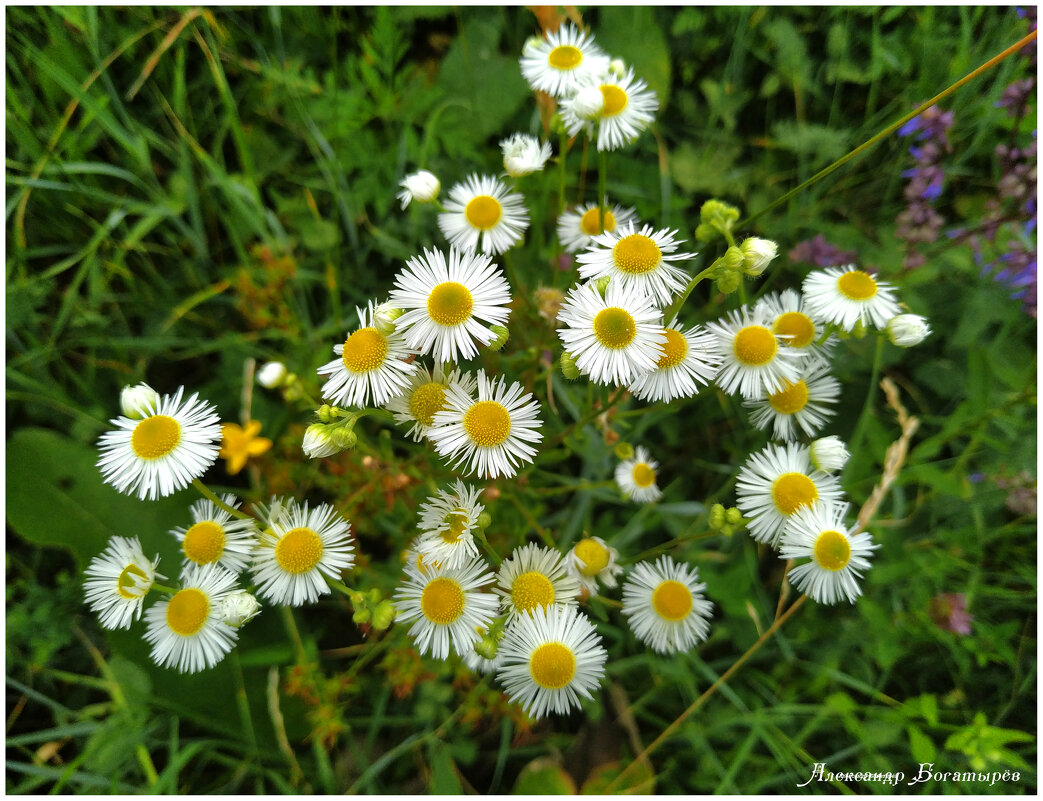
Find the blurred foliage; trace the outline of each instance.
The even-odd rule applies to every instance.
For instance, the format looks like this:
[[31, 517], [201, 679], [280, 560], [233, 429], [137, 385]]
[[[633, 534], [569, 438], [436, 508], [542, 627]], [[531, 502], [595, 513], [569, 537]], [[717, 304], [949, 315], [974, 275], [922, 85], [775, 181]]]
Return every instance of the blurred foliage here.
[[[291, 614], [270, 608], [248, 627], [234, 656], [206, 674], [185, 677], [154, 667], [138, 633], [102, 632], [81, 602], [79, 571], [110, 534], [135, 535], [174, 564], [173, 526], [184, 525], [189, 493], [144, 505], [100, 484], [91, 455], [123, 385], [145, 379], [162, 391], [191, 385], [229, 420], [239, 419], [245, 360], [280, 359], [310, 381], [365, 299], [384, 296], [403, 259], [442, 239], [427, 209], [399, 210], [393, 193], [404, 174], [423, 166], [449, 186], [472, 172], [500, 172], [498, 141], [514, 130], [545, 133], [516, 61], [537, 19], [523, 8], [71, 7], [7, 9], [7, 521], [13, 532], [7, 556], [8, 792], [575, 792], [598, 792], [758, 639], [774, 617], [783, 563], [745, 536], [698, 538], [675, 552], [698, 566], [717, 610], [711, 637], [696, 653], [660, 659], [607, 625], [608, 675], [599, 699], [572, 716], [532, 725], [489, 681], [415, 655], [401, 626], [369, 645], [342, 597]], [[916, 771], [916, 762], [935, 762], [939, 770], [1020, 770], [1019, 784], [924, 782], [917, 792], [1035, 792], [1036, 516], [1010, 510], [996, 478], [1035, 473], [1035, 325], [958, 240], [936, 242], [924, 268], [900, 274], [904, 244], [894, 236], [909, 141], [894, 137], [758, 220], [753, 231], [790, 247], [819, 233], [899, 285], [902, 302], [929, 317], [935, 334], [913, 352], [886, 348], [883, 367], [923, 425], [873, 531], [881, 546], [856, 606], [805, 608], [625, 783], [638, 793], [791, 793], [819, 761], [838, 771]], [[612, 159], [608, 194], [689, 239], [705, 199], [717, 195], [753, 213], [1018, 39], [1028, 30], [1012, 7], [604, 7], [582, 12], [602, 46], [634, 66], [662, 99], [655, 130]], [[571, 428], [592, 398], [584, 382], [568, 384], [542, 355], [558, 342], [526, 291], [552, 281], [550, 230], [536, 227], [513, 265], [519, 297], [509, 346], [482, 361], [556, 400], [539, 469], [495, 484], [493, 545], [515, 544], [534, 532], [567, 549], [584, 531], [602, 536], [631, 558], [673, 538], [704, 531], [710, 503], [731, 501], [733, 476], [745, 455], [764, 444], [733, 399], [711, 392], [667, 409], [626, 403], [607, 422]], [[421, 500], [450, 475], [437, 459], [366, 421], [356, 452], [304, 463], [299, 449], [307, 414], [256, 388], [250, 413], [276, 445], [251, 473], [229, 479], [217, 465], [207, 480], [254, 498], [281, 492], [337, 501], [360, 541], [359, 588], [389, 594]], [[1000, 177], [993, 146], [1017, 133], [996, 103], [1008, 83], [1029, 73], [1028, 61], [1015, 55], [948, 100], [957, 113], [939, 210], [952, 225], [973, 223]], [[614, 436], [652, 448], [667, 484], [662, 504], [635, 507], [611, 488], [573, 489], [612, 477]], [[880, 403], [842, 480], [854, 504], [868, 497], [897, 426]], [[850, 436], [866, 396], [873, 344], [853, 340], [835, 372], [845, 387], [835, 433]], [[932, 597], [963, 592], [973, 620], [970, 636], [943, 630], [928, 615]], [[569, 153], [568, 198], [591, 199], [595, 158]], [[796, 286], [808, 266], [781, 257], [756, 291]], [[721, 297], [692, 297], [687, 312], [701, 321], [719, 316]], [[525, 193], [556, 195], [554, 170], [526, 179]], [[852, 782], [857, 792], [889, 793], [888, 785]], [[603, 620], [619, 614], [594, 602], [590, 614]]]

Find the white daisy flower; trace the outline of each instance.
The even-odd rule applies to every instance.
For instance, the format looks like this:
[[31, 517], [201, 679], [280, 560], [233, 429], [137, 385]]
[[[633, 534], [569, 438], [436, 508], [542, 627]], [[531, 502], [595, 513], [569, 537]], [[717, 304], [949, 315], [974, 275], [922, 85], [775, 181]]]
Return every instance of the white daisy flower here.
[[772, 330], [764, 307], [744, 308], [729, 313], [727, 317], [706, 324], [707, 331], [713, 336], [712, 351], [722, 362], [715, 381], [723, 391], [730, 394], [737, 392], [745, 399], [756, 399], [766, 392], [777, 392], [786, 386], [786, 382], [794, 383], [799, 380], [801, 364], [806, 355], [803, 350], [783, 347], [785, 338]]
[[448, 409], [434, 413], [434, 422], [427, 434], [439, 455], [451, 462], [454, 469], [462, 469], [467, 475], [476, 474], [482, 478], [494, 479], [501, 475], [514, 477], [520, 464], [532, 462], [537, 450], [527, 443], [538, 443], [543, 437], [539, 429], [542, 424], [538, 416], [539, 403], [516, 382], [507, 387], [505, 378], [488, 379], [483, 368], [478, 373], [477, 401], [457, 385], [450, 386], [447, 397]]
[[518, 703], [531, 718], [538, 719], [549, 713], [566, 714], [580, 706], [580, 696], [592, 701], [593, 693], [604, 676], [607, 653], [593, 624], [574, 606], [538, 607], [516, 618], [507, 626], [499, 648], [501, 664], [496, 674], [511, 702]]
[[598, 536], [582, 538], [565, 556], [566, 571], [592, 596], [598, 594], [598, 579], [607, 587], [614, 588], [617, 583], [615, 576], [623, 572], [623, 567], [617, 564], [618, 551]]
[[743, 405], [750, 410], [750, 420], [756, 428], [764, 430], [771, 426], [773, 439], [790, 441], [796, 440], [801, 432], [808, 436], [815, 436], [836, 413], [836, 409], [831, 407], [838, 401], [841, 388], [840, 382], [829, 373], [829, 364], [819, 359], [807, 359], [800, 379], [794, 382], [786, 382], [781, 390], [773, 393], [767, 393], [758, 400], [743, 400]]
[[400, 183], [403, 190], [396, 195], [401, 202], [401, 209], [407, 208], [412, 201], [419, 203], [433, 202], [439, 194], [441, 186], [439, 179], [431, 172], [424, 170], [420, 170], [405, 177]]
[[516, 133], [500, 143], [504, 159], [504, 167], [508, 175], [517, 178], [542, 170], [552, 154], [550, 142], [545, 142], [541, 145], [537, 138], [528, 134]]
[[568, 606], [577, 604], [577, 597], [580, 591], [579, 581], [568, 573], [560, 553], [534, 543], [530, 543], [513, 551], [511, 556], [502, 562], [497, 572], [497, 585], [492, 591], [499, 596], [502, 608], [508, 613], [508, 620], [541, 606], [560, 605]]
[[784, 559], [796, 559], [811, 558], [809, 562], [792, 567], [789, 572], [789, 578], [794, 587], [819, 603], [832, 604], [844, 599], [853, 604], [862, 593], [858, 581], [870, 566], [869, 559], [877, 546], [867, 532], [854, 533], [856, 527], [848, 528], [843, 523], [849, 504], [826, 502], [799, 509], [787, 522], [781, 542], [780, 557]]
[[889, 319], [886, 328], [889, 340], [896, 346], [906, 348], [918, 345], [932, 332], [926, 318], [913, 314], [901, 314]]
[[591, 113], [594, 106], [584, 94], [588, 87], [581, 87], [575, 95], [562, 101], [561, 106], [562, 121], [571, 137], [585, 130], [592, 138], [595, 119], [597, 127], [597, 150], [609, 151], [621, 148], [635, 140], [651, 123], [658, 108], [658, 98], [644, 80], [635, 77], [631, 68], [619, 78], [607, 72], [589, 83], [601, 93], [602, 99], [599, 111]]
[[871, 323], [878, 329], [883, 330], [889, 321], [899, 313], [899, 307], [890, 284], [878, 280], [865, 271], [856, 269], [853, 264], [845, 267], [832, 267], [811, 272], [803, 282], [804, 307], [808, 314], [820, 322], [837, 324], [844, 331], [852, 331], [858, 323], [866, 325]]
[[557, 317], [562, 326], [556, 332], [579, 370], [595, 382], [612, 386], [626, 386], [640, 376], [653, 370], [664, 352], [667, 336], [663, 327], [661, 312], [654, 305], [653, 299], [640, 290], [628, 289], [611, 279], [603, 297], [592, 282], [575, 286], [568, 292]]
[[656, 483], [659, 463], [651, 458], [647, 449], [639, 445], [635, 450], [634, 457], [620, 462], [615, 471], [615, 480], [620, 488], [628, 498], [640, 503], [654, 502], [663, 495]]
[[350, 569], [354, 565], [353, 546], [349, 538], [350, 524], [328, 504], [321, 504], [310, 510], [307, 502], [302, 507], [293, 502], [279, 508], [279, 513], [269, 518], [269, 527], [261, 533], [259, 543], [254, 552], [252, 571], [259, 594], [272, 604], [298, 606], [313, 602], [331, 590], [322, 576], [339, 579], [342, 571]]
[[756, 302], [755, 308], [763, 312], [766, 324], [775, 334], [780, 336], [784, 347], [800, 350], [808, 355], [828, 359], [838, 340], [833, 334], [820, 343], [824, 328], [823, 323], [817, 323], [805, 312], [803, 297], [796, 290], [788, 289], [780, 293], [769, 293]]
[[698, 582], [698, 569], [663, 555], [654, 564], [638, 562], [622, 586], [622, 612], [635, 636], [658, 653], [674, 653], [685, 652], [706, 639], [709, 633], [709, 620], [712, 615], [712, 604], [702, 596], [706, 584]]
[[850, 456], [845, 444], [835, 435], [825, 437], [814, 440], [809, 447], [809, 454], [812, 465], [817, 469], [830, 473], [843, 469]]
[[471, 533], [477, 525], [478, 518], [484, 510], [484, 506], [477, 501], [482, 491], [469, 486], [457, 478], [452, 490], [441, 490], [420, 507], [420, 534], [414, 545], [415, 550], [427, 560], [437, 562], [451, 568], [461, 567], [479, 556], [479, 549]]
[[604, 231], [601, 226], [600, 209], [597, 203], [586, 203], [562, 214], [557, 221], [558, 238], [566, 252], [574, 253], [592, 246], [594, 238], [604, 233], [613, 233], [619, 225], [624, 225], [636, 219], [636, 211], [631, 208], [625, 208], [614, 203], [610, 208], [606, 206], [604, 217]]
[[522, 74], [533, 90], [545, 92], [556, 98], [565, 97], [575, 91], [585, 78], [599, 75], [607, 70], [610, 58], [595, 44], [592, 36], [568, 23], [561, 26], [557, 31], [548, 33], [545, 40], [531, 40], [527, 43], [520, 62]]
[[[171, 532], [182, 545], [182, 551], [186, 560], [185, 570], [193, 564], [202, 565], [216, 562], [236, 575], [249, 565], [251, 553], [256, 544], [258, 532], [253, 518], [236, 518], [209, 500], [203, 499], [192, 504], [190, 508], [193, 526], [175, 528]], [[229, 493], [220, 498], [224, 503], [238, 510], [239, 502], [235, 495]]]
[[360, 327], [349, 335], [343, 344], [336, 345], [333, 349], [338, 358], [318, 368], [317, 374], [330, 376], [322, 388], [323, 397], [338, 406], [362, 408], [370, 404], [381, 406], [404, 390], [409, 385], [409, 378], [417, 369], [417, 364], [405, 360], [418, 352], [407, 344], [398, 328], [390, 333], [384, 333], [374, 325], [374, 302], [370, 301], [365, 309], [356, 307]]
[[109, 420], [118, 429], [104, 433], [99, 440], [100, 456], [97, 464], [105, 482], [111, 484], [121, 493], [138, 496], [141, 500], [167, 496], [187, 486], [203, 475], [217, 457], [222, 437], [220, 421], [215, 408], [194, 393], [182, 404], [183, 386], [173, 396], [163, 395], [157, 403], [143, 399], [142, 419], [123, 417]]
[[472, 339], [487, 346], [498, 337], [488, 326], [505, 325], [510, 314], [510, 288], [500, 269], [486, 255], [463, 252], [450, 246], [448, 257], [440, 250], [425, 250], [424, 255], [409, 259], [404, 270], [394, 277], [396, 288], [390, 292], [391, 301], [405, 311], [396, 321], [396, 331], [402, 332], [408, 345], [430, 355], [438, 362], [473, 358], [479, 352]]
[[522, 196], [513, 192], [503, 183], [494, 177], [472, 174], [463, 182], [452, 187], [444, 207], [445, 211], [439, 214], [438, 225], [451, 244], [469, 252], [478, 250], [495, 255], [502, 253], [521, 241], [529, 224], [529, 216]]
[[777, 548], [786, 522], [798, 509], [816, 502], [838, 501], [844, 494], [836, 478], [812, 467], [808, 447], [792, 443], [783, 445], [770, 445], [758, 452], [751, 454], [738, 474], [736, 491], [738, 508], [747, 522], [748, 531], [755, 540]]
[[405, 569], [406, 579], [395, 591], [393, 597], [399, 620], [403, 622], [414, 621], [408, 632], [421, 655], [430, 653], [433, 658], [443, 660], [448, 657], [451, 643], [457, 654], [466, 654], [480, 638], [479, 629], [489, 629], [498, 606], [496, 597], [480, 589], [494, 579], [483, 559], [476, 559], [456, 568], [424, 561], [424, 570], [419, 570], [408, 563]]
[[641, 401], [668, 402], [677, 398], [694, 396], [700, 389], [699, 385], [707, 386], [715, 378], [719, 365], [720, 359], [713, 349], [713, 339], [699, 324], [683, 331], [674, 319], [665, 329], [666, 341], [653, 371], [638, 376], [628, 388]]
[[130, 419], [137, 420], [151, 413], [151, 409], [158, 405], [161, 396], [145, 382], [134, 386], [123, 386], [120, 397], [120, 403], [122, 414]]
[[654, 232], [650, 225], [643, 226], [639, 232], [635, 230], [634, 221], [629, 221], [625, 226], [621, 225], [614, 231], [594, 236], [591, 248], [576, 257], [580, 276], [585, 279], [612, 278], [624, 291], [651, 295], [659, 306], [669, 305], [674, 295], [685, 288], [689, 280], [688, 273], [670, 262], [691, 258], [696, 254], [674, 252], [684, 240], [675, 240], [676, 230], [664, 229]]
[[107, 629], [128, 629], [133, 621], [140, 618], [145, 595], [152, 586], [157, 575], [158, 556], [151, 560], [145, 557], [138, 539], [115, 536], [110, 539], [104, 552], [94, 557], [85, 571], [87, 578], [84, 582], [85, 601], [97, 615], [102, 626]]
[[151, 659], [162, 667], [172, 667], [183, 673], [194, 673], [218, 664], [234, 646], [239, 632], [223, 621], [224, 600], [236, 590], [236, 575], [215, 564], [191, 566], [183, 575], [181, 589], [166, 600], [156, 603], [145, 612], [148, 627], [143, 638], [152, 645]]
[[455, 368], [447, 374], [440, 362], [436, 362], [433, 369], [422, 365], [410, 379], [410, 383], [402, 394], [387, 402], [386, 409], [394, 414], [395, 421], [402, 424], [413, 423], [407, 434], [417, 442], [424, 439], [433, 422], [434, 413], [447, 409], [447, 396], [449, 388], [454, 385], [459, 386], [464, 393], [471, 395], [477, 389], [477, 379], [472, 375]]

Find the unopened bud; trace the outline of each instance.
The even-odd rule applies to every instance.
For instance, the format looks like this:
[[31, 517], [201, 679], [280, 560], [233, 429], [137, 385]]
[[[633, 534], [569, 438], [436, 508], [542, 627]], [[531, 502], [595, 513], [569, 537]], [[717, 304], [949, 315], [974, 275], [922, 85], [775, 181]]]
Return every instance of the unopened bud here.
[[622, 78], [626, 71], [626, 67], [625, 62], [621, 59], [617, 58], [611, 60], [609, 64], [608, 71], [617, 78]]
[[725, 519], [728, 524], [735, 525], [739, 525], [743, 520], [742, 514], [737, 507], [730, 507], [725, 512]]
[[566, 352], [563, 352], [560, 358], [560, 365], [563, 376], [569, 380], [574, 380], [580, 377], [581, 374], [572, 356]]
[[833, 472], [842, 469], [849, 459], [850, 455], [844, 443], [837, 436], [833, 435], [813, 441], [809, 448], [810, 459], [813, 466], [818, 469], [827, 472]]
[[778, 251], [778, 246], [774, 241], [753, 237], [744, 240], [740, 245], [740, 249], [745, 258], [744, 271], [747, 275], [755, 277], [761, 275], [772, 261], [776, 258]]
[[913, 314], [902, 314], [894, 317], [887, 323], [887, 334], [892, 344], [901, 347], [910, 347], [920, 344], [931, 332], [929, 325], [924, 317]]
[[731, 245], [727, 250], [723, 257], [724, 264], [729, 270], [736, 271], [741, 271], [744, 267], [746, 262], [746, 258], [740, 248]]
[[245, 591], [238, 591], [226, 596], [220, 602], [218, 613], [223, 623], [234, 628], [239, 628], [259, 613], [261, 606], [253, 595]]
[[616, 444], [614, 451], [617, 458], [621, 460], [627, 460], [633, 458], [635, 452], [633, 446], [629, 443], [625, 441], [621, 441]]
[[496, 658], [498, 651], [498, 643], [493, 637], [486, 635], [479, 640], [474, 646], [474, 651], [480, 656], [486, 659], [491, 660]]
[[486, 529], [491, 526], [492, 520], [491, 516], [488, 512], [484, 511], [477, 517], [477, 525], [482, 529]]
[[729, 271], [721, 274], [716, 281], [717, 290], [723, 294], [730, 294], [736, 291], [740, 284], [741, 279], [739, 273]]
[[499, 351], [509, 339], [510, 335], [508, 328], [501, 325], [491, 325], [490, 329], [497, 337], [487, 346], [494, 351]]
[[328, 427], [320, 423], [316, 423], [309, 426], [306, 431], [302, 443], [302, 450], [308, 458], [324, 458], [338, 453], [341, 449], [333, 440]]
[[724, 507], [721, 503], [716, 503], [711, 506], [708, 523], [711, 530], [718, 530], [726, 523], [726, 512]]
[[256, 380], [263, 388], [274, 389], [281, 385], [287, 376], [288, 371], [284, 363], [276, 361], [265, 362], [258, 370], [256, 374]]
[[333, 418], [333, 410], [331, 406], [327, 404], [323, 404], [317, 411], [317, 415], [320, 422], [325, 423], [329, 423]]
[[441, 187], [439, 179], [432, 172], [421, 170], [405, 177], [400, 184], [403, 190], [396, 195], [401, 202], [401, 208], [405, 209], [411, 201], [422, 203], [432, 202], [437, 198]]
[[370, 609], [363, 607], [355, 611], [352, 617], [353, 622], [357, 625], [365, 624], [370, 622], [373, 614]]
[[389, 302], [385, 302], [375, 307], [373, 315], [374, 326], [382, 335], [387, 336], [393, 333], [396, 327], [396, 321], [405, 311], [396, 307]]
[[142, 383], [134, 386], [125, 386], [121, 392], [120, 403], [123, 415], [132, 419], [140, 419], [155, 412], [160, 400], [159, 394], [147, 384]]
[[709, 242], [716, 238], [719, 232], [713, 226], [706, 223], [700, 223], [695, 230], [695, 235], [696, 239], [702, 242]]
[[345, 427], [339, 427], [334, 429], [330, 436], [333, 443], [341, 450], [347, 450], [353, 448], [357, 442], [357, 436], [352, 429]]
[[610, 276], [603, 276], [592, 283], [593, 286], [600, 295], [604, 297], [611, 278]]
[[367, 601], [372, 604], [376, 604], [380, 602], [382, 596], [380, 590], [376, 588], [371, 588], [366, 594]]
[[387, 629], [394, 620], [396, 613], [396, 608], [391, 600], [384, 600], [377, 606], [372, 615], [372, 624], [374, 628], [381, 631]]

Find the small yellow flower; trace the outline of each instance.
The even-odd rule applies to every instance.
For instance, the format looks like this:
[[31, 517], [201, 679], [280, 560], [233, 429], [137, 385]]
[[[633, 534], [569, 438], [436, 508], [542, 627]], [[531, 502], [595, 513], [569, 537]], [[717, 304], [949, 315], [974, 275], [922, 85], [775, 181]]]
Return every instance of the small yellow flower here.
[[222, 424], [222, 439], [221, 448], [218, 455], [227, 461], [226, 469], [229, 474], [234, 475], [241, 471], [245, 465], [249, 457], [262, 455], [272, 447], [272, 440], [257, 436], [261, 428], [261, 422], [252, 419], [245, 428], [233, 423]]

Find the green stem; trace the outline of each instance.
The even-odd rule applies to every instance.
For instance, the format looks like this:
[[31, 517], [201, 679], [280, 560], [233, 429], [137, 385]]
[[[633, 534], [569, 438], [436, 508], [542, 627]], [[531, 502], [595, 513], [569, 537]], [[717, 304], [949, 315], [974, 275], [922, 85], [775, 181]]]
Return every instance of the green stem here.
[[690, 281], [682, 294], [665, 310], [663, 320], [667, 324], [675, 318], [693, 290], [702, 280], [710, 275], [717, 265], [716, 261], [712, 265], [699, 273], [694, 277]]
[[154, 582], [151, 586], [149, 590], [157, 590], [164, 593], [171, 594], [175, 594], [178, 590], [174, 588], [168, 587], [164, 585], [160, 584]]
[[598, 163], [599, 167], [598, 176], [598, 191], [599, 223], [600, 233], [603, 234], [605, 230], [604, 226], [607, 208], [607, 151], [599, 151], [598, 156]]
[[859, 146], [811, 177], [764, 208], [739, 223], [737, 227], [741, 229], [746, 228], [755, 220], [781, 205], [805, 189], [816, 183], [894, 132], [907, 122], [919, 115], [927, 109], [941, 101], [972, 80], [998, 64], [1011, 55], [1019, 51], [1026, 45], [1036, 39], [1037, 32], [1033, 31], [1026, 36], [948, 87], [943, 91], [899, 119]]
[[552, 495], [611, 487], [617, 485], [613, 479], [599, 482], [583, 482], [571, 485], [545, 488], [540, 488], [529, 490], [531, 494], [543, 497]]
[[[545, 446], [545, 450], [553, 446], [558, 444], [576, 430], [580, 429], [589, 422], [600, 415], [605, 413], [619, 402], [626, 391], [626, 387], [620, 387], [607, 403], [598, 408], [594, 408], [591, 412], [572, 425], [553, 439]], [[593, 385], [588, 383], [588, 389]]]
[[558, 216], [564, 213], [566, 205], [566, 155], [568, 147], [568, 134], [564, 132], [560, 135], [559, 154], [558, 160], [559, 166]]
[[[327, 584], [331, 587], [342, 593], [349, 598], [349, 600], [361, 594], [357, 591], [350, 588], [342, 582], [329, 576], [324, 576]], [[351, 603], [356, 603], [353, 599]]]
[[241, 519], [252, 519], [250, 515], [242, 512], [227, 504], [208, 488], [198, 479], [193, 479], [192, 486], [204, 496], [220, 508], [235, 517]]
[[849, 444], [849, 451], [853, 454], [860, 445], [865, 433], [865, 429], [873, 406], [873, 402], [881, 368], [885, 339], [884, 334], [878, 334], [870, 378], [867, 388], [865, 401]]
[[502, 560], [489, 543], [485, 534], [484, 529], [477, 527], [474, 530], [474, 536], [488, 553], [494, 564], [498, 566]]

